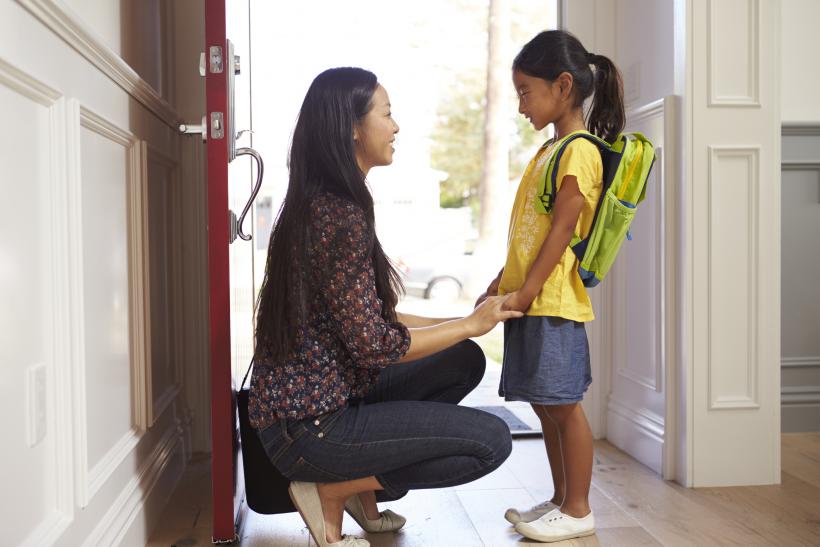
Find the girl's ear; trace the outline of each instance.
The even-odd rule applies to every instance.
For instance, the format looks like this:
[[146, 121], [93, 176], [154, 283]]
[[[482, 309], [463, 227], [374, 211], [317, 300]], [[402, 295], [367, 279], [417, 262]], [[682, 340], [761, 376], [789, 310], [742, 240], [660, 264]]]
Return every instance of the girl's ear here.
[[558, 83], [560, 95], [561, 100], [566, 100], [571, 96], [573, 89], [574, 80], [572, 75], [568, 72], [563, 72], [554, 80]]
[[358, 127], [356, 126], [354, 126], [354, 130], [353, 135], [354, 142], [358, 142], [359, 140], [359, 136]]

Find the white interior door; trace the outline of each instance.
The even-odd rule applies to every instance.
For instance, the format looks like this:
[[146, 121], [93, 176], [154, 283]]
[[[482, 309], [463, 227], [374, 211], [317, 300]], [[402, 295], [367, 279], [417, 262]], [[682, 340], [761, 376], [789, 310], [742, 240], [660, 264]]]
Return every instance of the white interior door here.
[[611, 384], [607, 412], [607, 438], [614, 444], [665, 477], [671, 473], [664, 463], [665, 452], [669, 454], [667, 419], [667, 388], [673, 316], [668, 312], [671, 293], [673, 246], [670, 198], [674, 193], [672, 188], [674, 179], [672, 130], [674, 99], [670, 97], [632, 111], [628, 115], [627, 130], [643, 132], [655, 145], [657, 159], [649, 178], [646, 199], [640, 205], [631, 229], [633, 240], [625, 243], [608, 280], [611, 299], [611, 312], [608, 316], [611, 333]]

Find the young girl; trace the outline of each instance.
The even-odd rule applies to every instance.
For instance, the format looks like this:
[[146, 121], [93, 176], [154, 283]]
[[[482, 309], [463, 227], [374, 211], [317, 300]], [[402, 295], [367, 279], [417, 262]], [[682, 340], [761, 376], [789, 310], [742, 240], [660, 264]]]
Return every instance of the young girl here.
[[[602, 162], [597, 146], [584, 139], [575, 139], [568, 145], [559, 162], [556, 202], [550, 214], [539, 214], [534, 206], [539, 179], [543, 179], [555, 142], [572, 133], [588, 130], [611, 143], [624, 127], [623, 88], [618, 70], [608, 58], [588, 52], [576, 37], [561, 30], [542, 32], [525, 45], [513, 62], [513, 81], [519, 97], [519, 110], [538, 131], [553, 123], [556, 137], [541, 147], [528, 166], [522, 178], [511, 213], [506, 264], [485, 294], [510, 294], [506, 307], [525, 312], [525, 317], [505, 322], [504, 364], [498, 393], [508, 401], [529, 401], [541, 422], [555, 489], [553, 498], [527, 510], [509, 509], [505, 515], [519, 533], [531, 539], [548, 542], [594, 534], [594, 519], [588, 502], [593, 456], [592, 435], [580, 402], [591, 381], [588, 344], [583, 322], [594, 320], [591, 303], [577, 271], [578, 263], [569, 243], [576, 232], [582, 238], [588, 235], [602, 188]], [[591, 94], [594, 99], [585, 125], [583, 104]]]

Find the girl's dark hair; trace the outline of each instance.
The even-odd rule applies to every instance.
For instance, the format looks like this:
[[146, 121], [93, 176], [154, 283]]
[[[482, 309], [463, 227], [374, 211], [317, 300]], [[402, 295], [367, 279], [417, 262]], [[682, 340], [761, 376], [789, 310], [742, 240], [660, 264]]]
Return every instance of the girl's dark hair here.
[[[561, 73], [566, 72], [573, 76], [575, 91], [575, 107], [581, 106], [585, 100], [594, 93], [592, 105], [586, 121], [589, 131], [611, 143], [623, 129], [625, 124], [625, 116], [621, 75], [612, 61], [604, 56], [589, 53], [575, 36], [563, 30], [551, 30], [540, 33], [524, 46], [514, 60], [513, 69], [533, 77], [537, 77], [551, 82], [557, 79]], [[593, 74], [591, 65], [596, 68]]]
[[373, 198], [366, 185], [365, 175], [357, 164], [353, 135], [355, 126], [360, 123], [372, 107], [371, 101], [378, 84], [376, 76], [365, 69], [345, 67], [326, 70], [315, 78], [305, 96], [292, 137], [289, 158], [289, 181], [286, 195], [278, 214], [270, 239], [264, 277], [257, 304], [256, 342], [257, 354], [282, 362], [294, 346], [307, 317], [307, 307], [319, 288], [310, 286], [310, 266], [307, 251], [311, 239], [309, 218], [313, 199], [325, 191], [334, 194], [360, 207], [365, 215], [372, 242], [370, 253], [375, 273], [377, 293], [382, 302], [385, 320], [394, 321], [398, 294], [403, 290], [399, 276], [387, 258], [375, 233]]

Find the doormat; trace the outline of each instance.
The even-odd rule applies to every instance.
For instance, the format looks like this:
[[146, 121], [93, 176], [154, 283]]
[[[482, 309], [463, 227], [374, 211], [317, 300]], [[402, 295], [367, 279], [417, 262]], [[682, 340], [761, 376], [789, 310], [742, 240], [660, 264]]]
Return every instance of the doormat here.
[[504, 420], [507, 424], [512, 434], [520, 433], [541, 433], [535, 431], [514, 414], [514, 413], [504, 406], [477, 406], [476, 408], [494, 415]]

